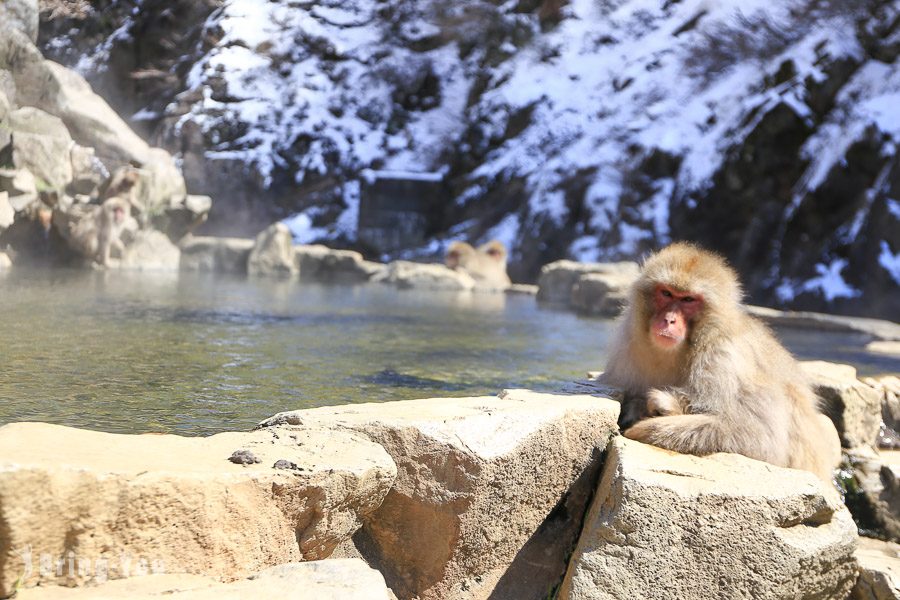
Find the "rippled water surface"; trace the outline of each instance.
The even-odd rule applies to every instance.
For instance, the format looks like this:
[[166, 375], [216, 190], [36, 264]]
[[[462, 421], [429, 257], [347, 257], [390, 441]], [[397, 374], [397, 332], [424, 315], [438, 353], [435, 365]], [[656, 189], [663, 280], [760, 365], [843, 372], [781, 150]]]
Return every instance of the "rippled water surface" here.
[[[268, 280], [66, 271], [13, 274], [0, 279], [0, 422], [36, 420], [117, 432], [159, 431], [198, 434], [249, 428], [262, 419], [282, 410], [337, 404], [431, 397], [493, 394], [506, 386], [549, 390], [602, 366], [612, 323], [538, 307], [533, 297], [400, 291], [381, 285], [343, 287]], [[898, 362], [866, 355], [859, 350], [860, 338], [846, 335], [781, 332], [788, 346], [802, 357], [853, 362], [865, 372], [896, 370]]]

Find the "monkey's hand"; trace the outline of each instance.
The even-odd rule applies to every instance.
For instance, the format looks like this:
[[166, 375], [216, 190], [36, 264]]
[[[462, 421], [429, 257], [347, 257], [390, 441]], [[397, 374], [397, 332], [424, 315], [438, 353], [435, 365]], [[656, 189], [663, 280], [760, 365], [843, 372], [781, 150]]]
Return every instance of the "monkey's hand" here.
[[647, 416], [651, 417], [675, 415], [683, 414], [686, 403], [686, 399], [683, 395], [679, 395], [668, 390], [658, 389], [654, 388], [649, 391], [647, 396], [646, 407]]
[[623, 435], [630, 439], [646, 443], [677, 452], [701, 455], [722, 451], [730, 451], [725, 446], [720, 423], [715, 416], [707, 414], [692, 414], [655, 417], [641, 421], [626, 430]]

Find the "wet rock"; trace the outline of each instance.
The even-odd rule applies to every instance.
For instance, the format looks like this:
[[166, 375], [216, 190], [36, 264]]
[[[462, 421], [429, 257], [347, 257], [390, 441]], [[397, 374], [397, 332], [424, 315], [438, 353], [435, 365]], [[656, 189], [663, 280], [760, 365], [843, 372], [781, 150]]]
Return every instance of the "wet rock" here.
[[610, 282], [629, 277], [636, 278], [640, 272], [637, 263], [630, 262], [608, 263], [583, 263], [567, 260], [561, 260], [546, 265], [542, 268], [538, 281], [539, 290], [537, 296], [538, 300], [546, 303], [570, 305], [573, 300], [573, 289], [581, 277], [590, 273], [596, 273], [613, 276], [618, 279], [611, 279]]
[[849, 597], [849, 600], [900, 600], [900, 545], [871, 538], [859, 537], [859, 547], [855, 554], [859, 567], [859, 578]]
[[[18, 423], [0, 427], [0, 522], [4, 523], [0, 544], [0, 598], [10, 594], [19, 579], [23, 585], [81, 585], [96, 581], [98, 573], [33, 569], [26, 573], [24, 549], [37, 561], [41, 556], [64, 557], [71, 549], [84, 565], [105, 561], [105, 576], [111, 579], [123, 578], [140, 562], [164, 564], [165, 571], [208, 575], [225, 581], [244, 577], [266, 567], [287, 562], [325, 558], [360, 527], [362, 519], [380, 505], [397, 472], [393, 462], [381, 447], [352, 432], [306, 428], [283, 432], [276, 429], [246, 433], [225, 433], [207, 437], [183, 437], [172, 435], [118, 435], [38, 423]], [[237, 448], [250, 452], [262, 462], [237, 465], [225, 460]], [[302, 474], [270, 468], [281, 458], [302, 465], [309, 471]]]
[[191, 271], [240, 274], [247, 274], [249, 257], [254, 245], [254, 240], [241, 238], [209, 237], [188, 236], [180, 244], [181, 253], [180, 264], [180, 270]]
[[386, 268], [385, 265], [364, 260], [360, 253], [347, 250], [334, 250], [322, 245], [296, 245], [294, 249], [295, 264], [301, 280], [319, 281], [333, 283], [355, 283], [368, 281]]
[[384, 270], [373, 277], [372, 281], [396, 285], [400, 289], [467, 291], [475, 288], [475, 280], [466, 273], [453, 270], [441, 264], [425, 264], [406, 261], [395, 261], [388, 264]]
[[595, 495], [558, 598], [568, 600], [615, 598], [703, 599], [724, 597], [764, 599], [845, 598], [856, 579], [856, 527], [836, 492], [808, 472], [781, 468], [733, 454], [718, 454], [703, 458], [670, 452], [621, 438], [614, 438], [607, 453], [601, 482]]
[[886, 320], [857, 317], [850, 317], [814, 312], [782, 311], [765, 307], [748, 305], [748, 311], [770, 325], [782, 327], [789, 327], [801, 329], [812, 329], [818, 331], [850, 332], [867, 334], [878, 340], [892, 341], [900, 340], [900, 325]]
[[257, 236], [248, 260], [248, 274], [255, 275], [294, 276], [298, 269], [295, 264], [292, 238], [289, 228], [284, 224], [279, 222], [272, 225]]
[[515, 295], [523, 295], [536, 296], [539, 289], [537, 285], [525, 284], [513, 284], [504, 291], [508, 294]]
[[153, 574], [108, 582], [96, 587], [75, 589], [51, 586], [20, 590], [17, 600], [118, 600], [125, 598], [132, 600], [152, 600], [172, 598], [178, 600], [241, 600], [251, 598], [289, 600], [388, 600], [392, 598], [382, 576], [359, 559], [345, 559], [282, 564], [255, 574], [248, 578], [229, 583], [221, 583], [212, 578], [193, 575]]
[[617, 430], [618, 403], [604, 398], [508, 390], [499, 397], [433, 399], [320, 408], [282, 413], [262, 423], [266, 427], [294, 422], [357, 432], [382, 445], [398, 465], [398, 478], [381, 508], [367, 519], [364, 531], [354, 537], [358, 551], [384, 574], [389, 586], [402, 598], [415, 597], [425, 599], [488, 598], [543, 599], [565, 572], [565, 557], [574, 543], [599, 465], [599, 451]]
[[874, 447], [877, 441], [881, 420], [881, 394], [857, 379], [856, 369], [851, 366], [818, 361], [807, 361], [799, 363], [808, 376], [813, 386], [814, 391], [820, 399], [822, 411], [834, 422], [845, 448]]

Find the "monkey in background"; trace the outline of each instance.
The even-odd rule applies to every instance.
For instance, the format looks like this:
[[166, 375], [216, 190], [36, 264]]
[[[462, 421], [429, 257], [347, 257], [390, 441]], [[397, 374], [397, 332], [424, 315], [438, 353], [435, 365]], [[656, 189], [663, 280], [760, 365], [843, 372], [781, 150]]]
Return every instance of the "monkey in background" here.
[[620, 422], [626, 437], [678, 452], [700, 455], [729, 451], [780, 466], [809, 470], [828, 482], [840, 459], [840, 443], [834, 425], [817, 410], [816, 398], [795, 360], [762, 323], [749, 315], [741, 302], [741, 289], [735, 273], [720, 256], [685, 243], [675, 243], [648, 258], [633, 289], [602, 381], [625, 391]]
[[70, 210], [70, 214], [64, 216], [71, 221], [62, 229], [68, 232], [67, 238], [71, 247], [85, 256], [95, 260], [99, 265], [108, 266], [114, 249], [120, 258], [124, 252], [124, 246], [120, 238], [130, 216], [130, 203], [121, 197], [113, 196], [99, 205], [79, 205], [78, 211]]
[[449, 268], [466, 272], [475, 280], [478, 287], [498, 289], [504, 289], [510, 287], [511, 281], [506, 271], [508, 254], [504, 245], [499, 240], [493, 240], [476, 248], [465, 242], [453, 242], [448, 248], [445, 263]]

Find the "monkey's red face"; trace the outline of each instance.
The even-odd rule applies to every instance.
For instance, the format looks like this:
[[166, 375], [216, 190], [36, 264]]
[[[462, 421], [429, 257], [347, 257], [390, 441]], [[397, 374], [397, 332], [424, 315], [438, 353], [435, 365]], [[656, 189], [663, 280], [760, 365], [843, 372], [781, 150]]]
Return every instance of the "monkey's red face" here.
[[113, 212], [114, 220], [115, 224], [122, 224], [125, 219], [125, 212], [123, 208], [116, 206]]
[[700, 295], [687, 292], [682, 292], [664, 285], [657, 285], [653, 295], [653, 303], [655, 311], [650, 324], [650, 332], [652, 341], [656, 347], [667, 350], [678, 348], [688, 336], [690, 325], [703, 306], [703, 299]]
[[449, 268], [454, 269], [459, 265], [460, 261], [460, 254], [457, 250], [452, 250], [446, 255], [445, 263]]

